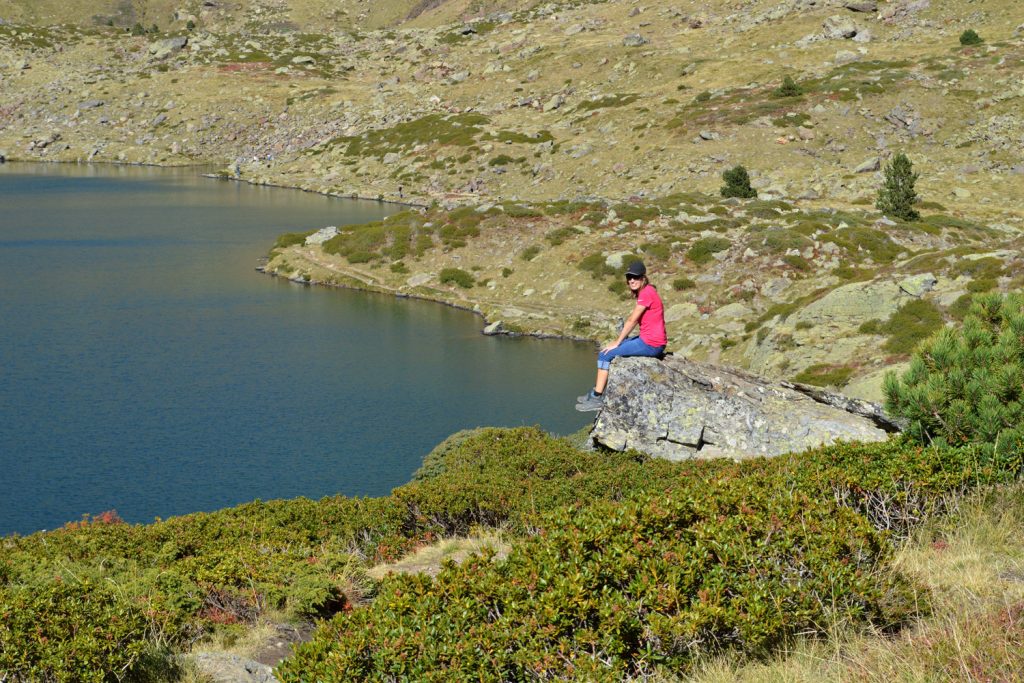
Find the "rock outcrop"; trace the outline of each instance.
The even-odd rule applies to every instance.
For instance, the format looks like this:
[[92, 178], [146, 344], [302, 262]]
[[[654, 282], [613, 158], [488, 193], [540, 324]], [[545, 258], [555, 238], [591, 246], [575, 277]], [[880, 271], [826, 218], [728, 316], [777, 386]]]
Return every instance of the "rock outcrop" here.
[[616, 450], [635, 449], [653, 456], [676, 460], [699, 458], [773, 456], [840, 440], [880, 441], [899, 428], [874, 404], [838, 395], [814, 387], [786, 382], [773, 383], [744, 372], [690, 361], [680, 357], [670, 356], [661, 361], [642, 358], [625, 358], [614, 361], [604, 407], [597, 417], [591, 436], [595, 442]]

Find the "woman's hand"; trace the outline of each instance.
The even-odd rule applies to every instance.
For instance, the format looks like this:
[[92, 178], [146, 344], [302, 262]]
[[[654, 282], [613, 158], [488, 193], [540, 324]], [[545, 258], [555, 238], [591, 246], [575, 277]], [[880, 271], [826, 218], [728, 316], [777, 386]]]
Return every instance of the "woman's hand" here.
[[616, 342], [611, 342], [602, 347], [601, 352], [607, 352], [618, 347], [620, 342], [614, 341]]

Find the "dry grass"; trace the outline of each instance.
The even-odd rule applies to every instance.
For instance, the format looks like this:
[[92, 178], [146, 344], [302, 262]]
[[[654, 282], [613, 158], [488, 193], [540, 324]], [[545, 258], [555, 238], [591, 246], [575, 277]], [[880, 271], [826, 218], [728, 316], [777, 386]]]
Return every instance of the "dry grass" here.
[[772, 662], [740, 663], [723, 658], [705, 662], [690, 680], [700, 683], [746, 682], [750, 683], [858, 681], [885, 683], [948, 681], [995, 682], [1024, 681], [1024, 486], [1018, 486], [982, 494], [965, 502], [957, 514], [926, 526], [899, 551], [898, 563], [903, 570], [916, 576], [932, 593], [933, 613], [914, 627], [892, 637], [875, 634], [852, 634], [837, 625], [835, 637], [826, 642], [802, 641]]
[[431, 545], [425, 546], [394, 563], [377, 565], [366, 573], [372, 578], [378, 580], [391, 573], [420, 573], [436, 575], [446, 561], [460, 562], [473, 553], [481, 552], [486, 546], [494, 549], [498, 558], [505, 557], [510, 546], [502, 540], [500, 533], [489, 532], [481, 535], [465, 538], [455, 538], [443, 539]]

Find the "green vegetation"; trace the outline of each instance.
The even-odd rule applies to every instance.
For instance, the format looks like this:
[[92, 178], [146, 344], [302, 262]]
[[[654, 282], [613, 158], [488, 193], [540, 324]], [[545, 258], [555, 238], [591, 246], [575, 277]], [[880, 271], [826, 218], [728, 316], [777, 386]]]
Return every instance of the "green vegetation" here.
[[672, 286], [675, 291], [685, 291], [696, 287], [696, 282], [689, 278], [685, 277], [681, 277], [673, 280]]
[[410, 149], [419, 144], [425, 144], [470, 147], [475, 143], [489, 119], [481, 114], [468, 113], [450, 115], [432, 114], [384, 129], [372, 130], [357, 136], [344, 136], [333, 139], [326, 144], [327, 148], [344, 146], [344, 155], [355, 157], [376, 156], [382, 157], [388, 153]]
[[[590, 273], [594, 279], [600, 279], [604, 277], [617, 274], [615, 269], [607, 265], [605, 256], [599, 253], [595, 253], [587, 256], [580, 260], [577, 265], [579, 269]], [[625, 263], [628, 259], [623, 260]]]
[[475, 280], [469, 272], [456, 268], [445, 268], [440, 271], [439, 279], [442, 284], [453, 284], [466, 289], [472, 288], [475, 284]]
[[885, 178], [883, 187], [879, 190], [876, 207], [889, 217], [903, 221], [911, 221], [916, 220], [920, 217], [918, 212], [913, 208], [918, 199], [914, 187], [919, 175], [913, 171], [912, 164], [905, 154], [901, 152], [896, 154], [886, 166], [884, 170]]
[[706, 237], [696, 241], [687, 252], [687, 257], [696, 264], [705, 264], [709, 262], [713, 259], [713, 255], [729, 248], [732, 244], [728, 239], [720, 237]]
[[918, 344], [944, 325], [941, 311], [930, 302], [922, 299], [914, 299], [905, 304], [880, 328], [881, 332], [889, 335], [882, 348], [892, 354], [910, 354]]
[[523, 250], [520, 254], [520, 258], [525, 261], [530, 261], [534, 258], [540, 253], [542, 249], [539, 245], [531, 245]]
[[790, 75], [786, 75], [782, 83], [777, 89], [773, 91], [773, 96], [781, 98], [786, 98], [797, 97], [803, 94], [803, 90]]
[[757, 196], [756, 192], [750, 185], [749, 175], [746, 169], [742, 165], [738, 165], [722, 173], [722, 175], [725, 185], [721, 187], [720, 192], [721, 196], [726, 197], [753, 198]]
[[304, 244], [307, 237], [317, 231], [306, 231], [308, 232], [288, 233], [280, 235], [276, 240], [273, 248], [274, 250], [287, 248], [291, 246], [300, 245]]
[[893, 372], [886, 376], [885, 387], [887, 409], [910, 420], [909, 433], [924, 443], [938, 442], [956, 445], [979, 442], [991, 445], [997, 455], [1015, 452], [1024, 442], [1024, 301], [1019, 295], [987, 294], [976, 296], [961, 328], [947, 328], [926, 342], [913, 357], [910, 368], [899, 379]]
[[807, 368], [794, 377], [792, 381], [824, 387], [833, 387], [839, 390], [847, 384], [854, 370], [852, 367], [839, 365], [817, 364]]
[[984, 42], [977, 32], [972, 29], [967, 29], [959, 36], [959, 41], [962, 46], [974, 46], [982, 44]]
[[553, 246], [558, 246], [570, 239], [582, 233], [576, 227], [566, 226], [550, 231], [545, 235], [545, 239]]

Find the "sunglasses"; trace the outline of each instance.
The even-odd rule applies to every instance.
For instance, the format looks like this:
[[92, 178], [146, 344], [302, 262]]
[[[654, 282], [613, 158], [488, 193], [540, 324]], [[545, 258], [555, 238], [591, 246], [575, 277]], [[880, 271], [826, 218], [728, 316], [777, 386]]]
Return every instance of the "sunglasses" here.
[[633, 274], [629, 274], [625, 276], [625, 277], [627, 281], [642, 280], [643, 278], [642, 276], [632, 275]]

